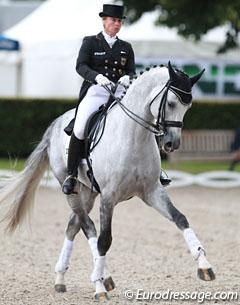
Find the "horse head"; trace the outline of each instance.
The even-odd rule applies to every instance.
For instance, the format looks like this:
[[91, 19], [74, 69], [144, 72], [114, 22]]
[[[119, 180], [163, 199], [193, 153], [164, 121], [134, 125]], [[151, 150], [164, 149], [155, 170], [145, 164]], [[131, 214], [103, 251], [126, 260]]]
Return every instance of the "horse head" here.
[[170, 62], [168, 64], [168, 72], [169, 78], [164, 88], [159, 96], [162, 99], [158, 103], [154, 103], [156, 107], [151, 107], [153, 116], [157, 119], [157, 125], [162, 129], [164, 133], [162, 141], [162, 149], [167, 153], [171, 152], [179, 148], [181, 135], [181, 130], [183, 126], [183, 119], [186, 112], [192, 105], [192, 88], [194, 85], [201, 77], [204, 72], [204, 70], [192, 77], [189, 77], [188, 75], [181, 71], [173, 68]]

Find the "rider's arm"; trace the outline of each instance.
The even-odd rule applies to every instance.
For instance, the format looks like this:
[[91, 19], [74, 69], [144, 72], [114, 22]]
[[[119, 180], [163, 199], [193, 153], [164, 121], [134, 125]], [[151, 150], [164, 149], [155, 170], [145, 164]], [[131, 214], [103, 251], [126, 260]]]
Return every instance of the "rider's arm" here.
[[85, 37], [83, 40], [81, 48], [80, 48], [77, 60], [76, 66], [76, 70], [80, 76], [81, 76], [86, 80], [92, 83], [96, 83], [95, 82], [96, 77], [99, 73], [90, 68], [91, 64], [92, 43], [91, 38], [92, 37]]

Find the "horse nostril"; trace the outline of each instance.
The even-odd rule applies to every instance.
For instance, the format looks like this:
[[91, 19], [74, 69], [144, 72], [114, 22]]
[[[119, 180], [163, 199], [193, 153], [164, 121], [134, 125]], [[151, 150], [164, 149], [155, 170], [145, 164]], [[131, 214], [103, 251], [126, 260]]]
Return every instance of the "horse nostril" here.
[[172, 142], [168, 141], [170, 142], [166, 142], [165, 145], [166, 148], [171, 148], [172, 146]]
[[172, 142], [168, 141], [170, 142], [166, 142], [164, 145], [164, 149], [167, 153], [168, 152], [172, 151]]

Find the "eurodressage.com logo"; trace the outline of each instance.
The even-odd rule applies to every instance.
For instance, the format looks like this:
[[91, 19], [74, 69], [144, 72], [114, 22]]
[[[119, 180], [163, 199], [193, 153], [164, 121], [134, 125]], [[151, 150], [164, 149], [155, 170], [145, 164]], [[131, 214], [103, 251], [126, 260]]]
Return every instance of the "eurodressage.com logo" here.
[[155, 292], [151, 291], [146, 291], [143, 289], [138, 289], [135, 291], [131, 290], [127, 290], [124, 292], [124, 296], [127, 300], [132, 301], [136, 300], [137, 301], [158, 301], [162, 300], [175, 301], [184, 300], [182, 301], [190, 300], [194, 300], [199, 303], [203, 303], [206, 301], [215, 301], [219, 300], [224, 301], [233, 301], [240, 300], [240, 293], [236, 292], [216, 292], [196, 291], [191, 292], [187, 291], [177, 292], [172, 291], [169, 289], [165, 291], [159, 291]]

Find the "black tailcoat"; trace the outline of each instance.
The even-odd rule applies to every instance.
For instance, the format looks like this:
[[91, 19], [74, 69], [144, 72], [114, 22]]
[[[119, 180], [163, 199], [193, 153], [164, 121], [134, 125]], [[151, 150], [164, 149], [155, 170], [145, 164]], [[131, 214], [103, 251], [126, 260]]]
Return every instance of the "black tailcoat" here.
[[[115, 83], [124, 75], [129, 75], [131, 78], [135, 73], [135, 64], [134, 53], [131, 44], [118, 38], [111, 48], [105, 39], [102, 33], [92, 36], [88, 36], [84, 38], [78, 55], [76, 67], [77, 72], [84, 78], [84, 80], [80, 90], [78, 104], [82, 101], [91, 85], [96, 83], [95, 79], [98, 74], [102, 74], [110, 80]], [[71, 135], [73, 129], [74, 123], [74, 118], [64, 130], [69, 135]], [[78, 106], [77, 106], [75, 113], [76, 117]]]
[[78, 55], [76, 67], [77, 72], [85, 79], [81, 87], [79, 97], [79, 102], [83, 99], [91, 85], [96, 83], [95, 79], [98, 74], [102, 74], [110, 80], [115, 83], [124, 75], [129, 75], [131, 78], [135, 73], [135, 64], [134, 53], [131, 44], [118, 38], [111, 48], [105, 39], [102, 33], [92, 36], [88, 36], [84, 38]]

